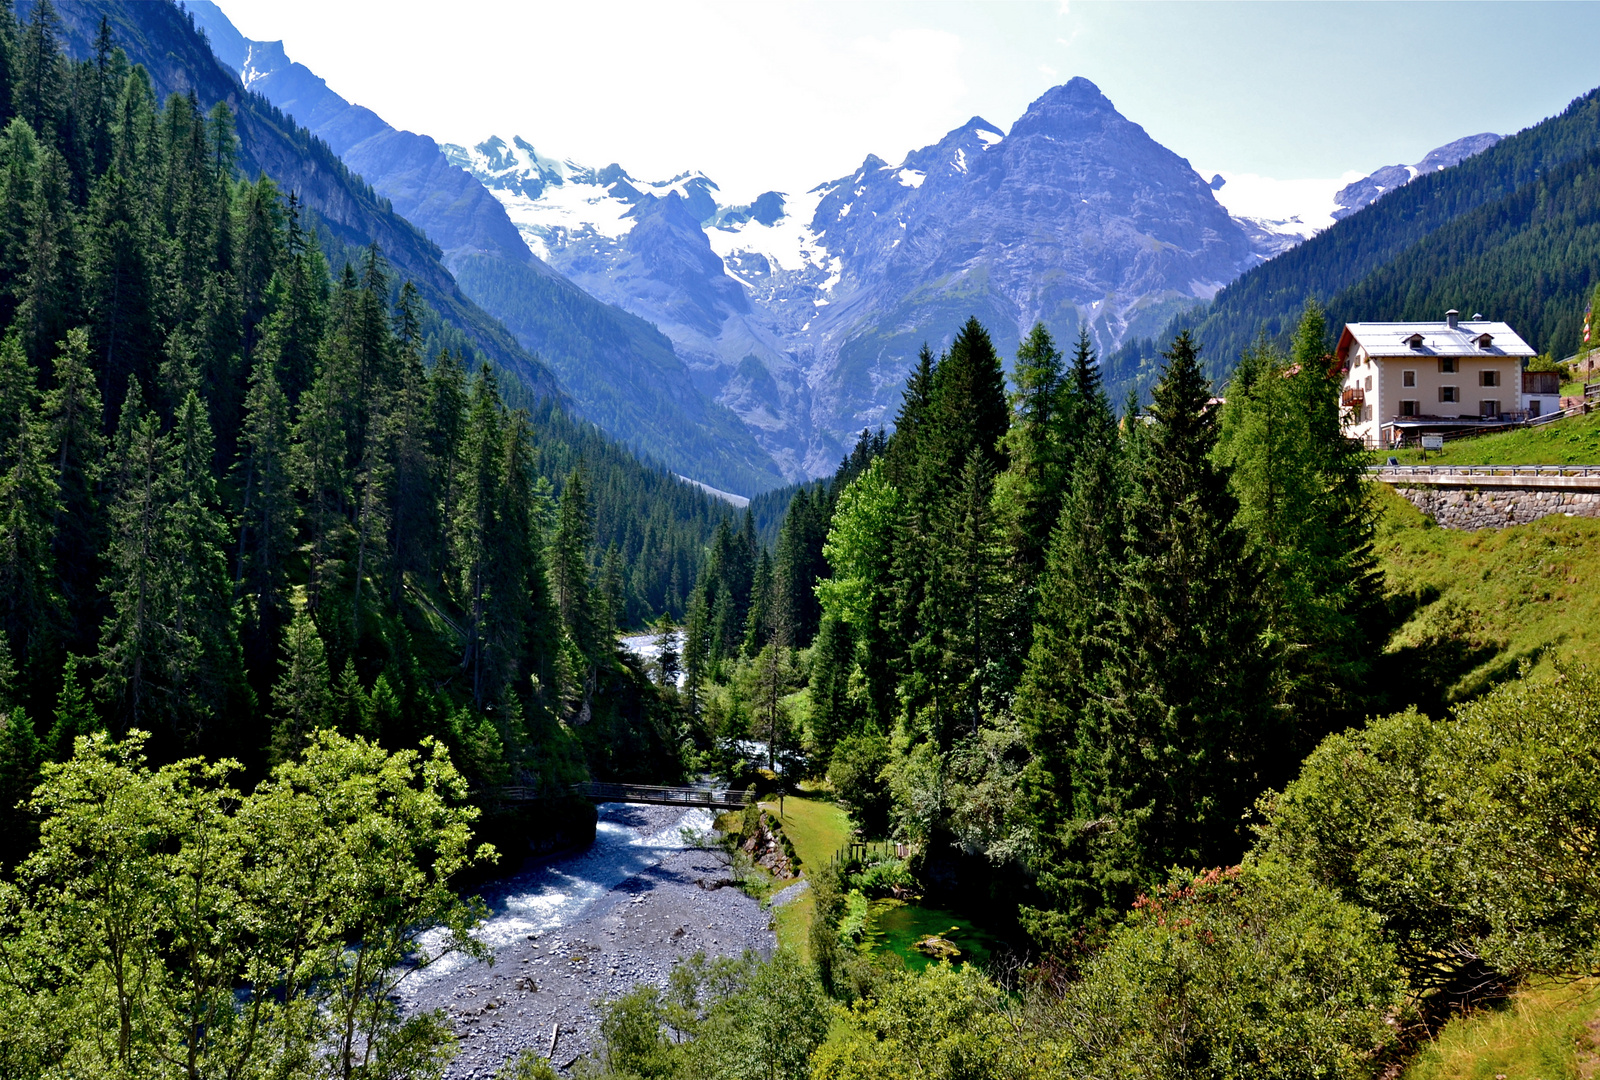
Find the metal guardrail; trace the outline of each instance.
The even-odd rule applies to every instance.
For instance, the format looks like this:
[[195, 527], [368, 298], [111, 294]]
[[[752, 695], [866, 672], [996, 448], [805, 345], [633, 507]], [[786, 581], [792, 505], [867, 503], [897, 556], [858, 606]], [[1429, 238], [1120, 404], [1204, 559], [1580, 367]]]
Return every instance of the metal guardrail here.
[[750, 805], [754, 795], [748, 790], [601, 783], [592, 781], [572, 785], [573, 794], [596, 801], [711, 807], [737, 809]]
[[1377, 465], [1368, 467], [1368, 472], [1375, 475], [1385, 474], [1403, 476], [1454, 477], [1587, 477], [1600, 478], [1600, 465], [1507, 465], [1503, 466], [1431, 465]]

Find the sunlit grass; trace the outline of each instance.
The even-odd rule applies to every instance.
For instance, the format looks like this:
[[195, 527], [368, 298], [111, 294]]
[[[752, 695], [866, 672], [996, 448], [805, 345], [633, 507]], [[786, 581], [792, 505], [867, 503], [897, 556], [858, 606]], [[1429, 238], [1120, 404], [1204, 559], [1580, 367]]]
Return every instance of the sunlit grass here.
[[1578, 983], [1547, 984], [1523, 989], [1502, 1006], [1452, 1020], [1435, 1041], [1424, 1048], [1404, 1071], [1402, 1080], [1541, 1080], [1592, 1080], [1596, 1075], [1595, 1027], [1589, 1026], [1600, 1018], [1600, 981], [1588, 980]]
[[1392, 455], [1403, 464], [1503, 465], [1530, 464], [1600, 464], [1600, 412], [1588, 415], [1572, 417], [1537, 427], [1448, 441], [1441, 451], [1427, 451], [1425, 462], [1422, 450], [1378, 451], [1375, 461], [1382, 462]]
[[[783, 812], [780, 822], [802, 862], [802, 868], [821, 865], [829, 861], [848, 842], [851, 832], [850, 818], [836, 803], [810, 797], [789, 795], [783, 801]], [[775, 798], [761, 802], [762, 807], [775, 817], [779, 816], [779, 802]]]
[[1463, 678], [1461, 686], [1482, 680], [1490, 668], [1512, 666], [1521, 658], [1534, 659], [1543, 667], [1553, 658], [1600, 661], [1600, 519], [1552, 516], [1521, 526], [1467, 531], [1436, 528], [1417, 510], [1385, 486], [1378, 485], [1382, 517], [1375, 546], [1391, 592], [1437, 592], [1438, 598], [1417, 611], [1396, 636], [1397, 645], [1428, 632], [1441, 613], [1455, 608], [1456, 618], [1466, 620], [1477, 637], [1497, 643], [1497, 655]]

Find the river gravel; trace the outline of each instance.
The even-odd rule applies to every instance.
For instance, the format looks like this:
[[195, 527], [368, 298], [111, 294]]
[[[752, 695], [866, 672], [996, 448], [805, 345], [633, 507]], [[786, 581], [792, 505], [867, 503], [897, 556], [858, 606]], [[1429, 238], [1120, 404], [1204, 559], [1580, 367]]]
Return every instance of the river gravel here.
[[685, 844], [683, 828], [703, 833], [712, 826], [708, 811], [608, 803], [601, 806], [595, 844], [585, 852], [527, 863], [519, 872], [481, 889], [491, 915], [477, 935], [494, 950], [493, 965], [452, 956], [413, 974], [402, 984], [402, 1001], [409, 1012], [445, 1008], [460, 1041], [460, 1053], [445, 1074], [452, 1080], [491, 1078], [503, 1061], [530, 1047], [543, 1056], [550, 1052], [553, 1028], [559, 1028], [553, 1061], [564, 1070], [591, 1049], [599, 1025], [595, 1003], [618, 996], [641, 982], [664, 986], [673, 965], [701, 950], [710, 956], [737, 956], [749, 949], [768, 956], [775, 946], [770, 913], [732, 884], [720, 854]]

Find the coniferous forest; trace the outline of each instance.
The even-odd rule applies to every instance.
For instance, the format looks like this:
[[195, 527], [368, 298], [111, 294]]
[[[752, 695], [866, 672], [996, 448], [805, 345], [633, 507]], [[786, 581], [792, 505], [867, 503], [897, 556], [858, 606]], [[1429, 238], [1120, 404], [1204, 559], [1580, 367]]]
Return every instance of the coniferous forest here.
[[350, 250], [268, 177], [237, 176], [230, 111], [221, 104], [203, 116], [186, 96], [157, 103], [143, 69], [130, 68], [104, 30], [92, 62], [63, 59], [48, 4], [24, 26], [2, 26], [4, 215], [0, 307], [7, 535], [0, 692], [28, 721], [8, 724], [16, 780], [7, 790], [7, 815], [39, 762], [69, 757], [76, 736], [146, 730], [158, 761], [192, 754], [235, 758], [254, 774], [295, 755], [314, 730], [329, 725], [406, 747], [432, 736], [447, 742], [476, 787], [583, 771], [586, 752], [576, 745], [533, 759], [541, 725], [592, 714], [597, 773], [656, 768], [627, 755], [667, 736], [645, 681], [615, 658], [613, 629], [685, 610], [706, 541], [728, 511], [496, 374], [389, 269], [378, 249]]
[[[595, 1052], [561, 1066], [591, 1080], [1390, 1077], [1448, 1016], [1540, 979], [1566, 985], [1600, 974], [1600, 674], [1535, 655], [1464, 696], [1451, 688], [1473, 641], [1393, 638], [1419, 600], [1385, 581], [1368, 453], [1342, 435], [1330, 321], [1315, 301], [1296, 308], [1286, 345], [1260, 335], [1217, 387], [1204, 342], [1178, 329], [1151, 360], [1148, 397], [1111, 401], [1088, 333], [1063, 348], [1039, 325], [1007, 365], [976, 318], [913, 366], [892, 431], [864, 431], [833, 476], [761, 497], [742, 515], [628, 451], [486, 363], [374, 246], [354, 248], [268, 176], [242, 174], [230, 108], [156, 93], [103, 26], [90, 60], [68, 61], [49, 0], [19, 23], [0, 5], [0, 1077], [442, 1077], [459, 1044], [450, 1015], [401, 1007], [402, 980], [448, 954], [487, 959], [475, 886], [533, 851], [594, 837], [594, 811], [570, 792], [583, 779], [669, 784], [704, 775], [723, 788], [832, 804], [855, 830], [833, 861], [807, 862], [807, 923], [770, 958], [695, 958], [600, 1005]], [[870, 905], [926, 899], [981, 914], [996, 942], [994, 963], [909, 968], [873, 945]], [[778, 827], [782, 803], [724, 817], [730, 884], [767, 895], [736, 840]], [[530, 1051], [498, 1075], [549, 1080], [556, 1068]], [[620, 648], [620, 631], [654, 630], [653, 659]]]

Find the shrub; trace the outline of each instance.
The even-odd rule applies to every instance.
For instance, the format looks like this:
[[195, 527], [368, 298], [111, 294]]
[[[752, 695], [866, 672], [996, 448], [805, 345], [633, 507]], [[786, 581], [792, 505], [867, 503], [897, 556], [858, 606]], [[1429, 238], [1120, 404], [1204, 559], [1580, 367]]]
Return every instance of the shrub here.
[[890, 762], [889, 741], [881, 735], [871, 734], [844, 739], [835, 747], [828, 770], [828, 781], [838, 796], [850, 809], [866, 836], [883, 836], [888, 828], [891, 799], [889, 786], [882, 773]]
[[1386, 1022], [1396, 1004], [1399, 976], [1391, 949], [1382, 942], [1375, 917], [1318, 885], [1297, 867], [1271, 862], [1174, 877], [1169, 885], [1142, 899], [1075, 984], [1050, 1008], [1045, 1030], [1070, 1064], [1067, 1075], [1113, 1079], [1187, 1076], [1196, 1080], [1366, 1077], [1374, 1053], [1393, 1037]]
[[1329, 738], [1310, 756], [1297, 780], [1279, 796], [1263, 800], [1265, 851], [1303, 865], [1314, 878], [1376, 913], [1417, 991], [1461, 990], [1497, 974], [1504, 983], [1533, 974], [1570, 974], [1592, 969], [1600, 960], [1600, 859], [1595, 858], [1594, 837], [1600, 834], [1600, 678], [1591, 669], [1558, 667], [1551, 681], [1518, 680], [1456, 710], [1451, 720], [1435, 722], [1413, 711], [1373, 721], [1365, 728]]

